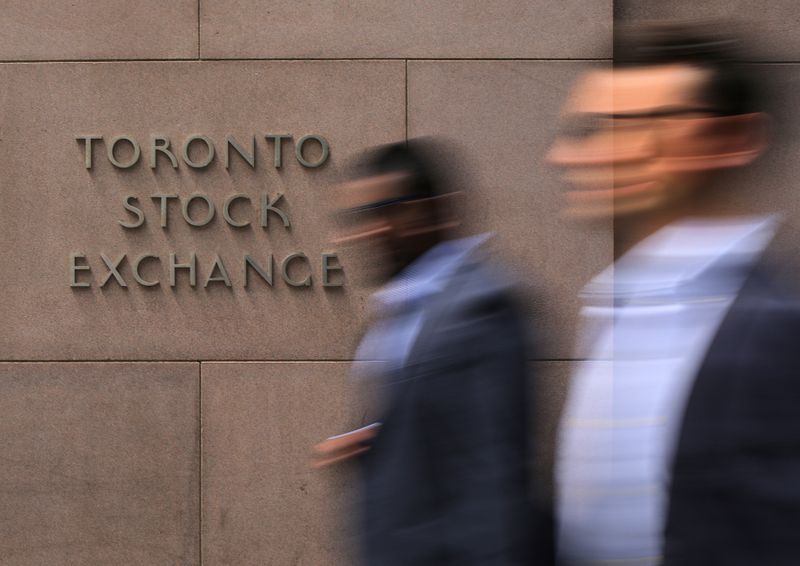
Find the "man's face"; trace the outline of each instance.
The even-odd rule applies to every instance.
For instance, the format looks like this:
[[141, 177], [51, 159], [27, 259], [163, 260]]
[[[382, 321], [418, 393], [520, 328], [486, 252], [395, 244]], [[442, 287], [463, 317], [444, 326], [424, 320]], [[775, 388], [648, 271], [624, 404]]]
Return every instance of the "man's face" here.
[[731, 134], [725, 130], [728, 117], [720, 117], [702, 95], [710, 77], [709, 71], [691, 65], [675, 64], [589, 72], [577, 83], [563, 112], [563, 129], [548, 155], [549, 160], [565, 169], [564, 177], [572, 187], [565, 195], [567, 212], [573, 216], [591, 218], [627, 215], [675, 205], [697, 187], [703, 175], [711, 166], [708, 156], [717, 156], [725, 150]]
[[425, 199], [408, 199], [408, 186], [410, 175], [401, 171], [357, 179], [340, 185], [337, 189], [337, 194], [340, 222], [340, 232], [335, 240], [337, 244], [351, 244], [359, 246], [359, 262], [363, 271], [369, 280], [377, 283], [382, 282], [394, 275], [416, 257], [421, 239], [427, 236], [426, 227], [431, 223]]

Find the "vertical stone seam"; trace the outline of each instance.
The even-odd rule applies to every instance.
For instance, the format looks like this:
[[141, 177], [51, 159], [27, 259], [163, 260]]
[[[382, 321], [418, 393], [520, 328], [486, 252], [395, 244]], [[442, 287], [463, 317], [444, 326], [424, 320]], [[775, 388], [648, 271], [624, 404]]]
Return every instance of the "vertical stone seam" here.
[[405, 59], [405, 138], [408, 143], [408, 115], [409, 111], [408, 100], [408, 94], [409, 90], [408, 81], [408, 59]]
[[201, 0], [197, 0], [197, 59], [200, 60], [201, 58], [201, 46], [200, 25], [200, 9]]
[[199, 565], [203, 566], [203, 545], [202, 541], [203, 535], [203, 414], [202, 391], [202, 362], [198, 360], [198, 396], [197, 400], [198, 406], [198, 470], [198, 557]]
[[[615, 58], [616, 30], [617, 8], [615, 0], [611, 0], [611, 57], [610, 64], [613, 69]], [[612, 258], [617, 258], [616, 251], [615, 223], [612, 218], [611, 227], [611, 246]]]

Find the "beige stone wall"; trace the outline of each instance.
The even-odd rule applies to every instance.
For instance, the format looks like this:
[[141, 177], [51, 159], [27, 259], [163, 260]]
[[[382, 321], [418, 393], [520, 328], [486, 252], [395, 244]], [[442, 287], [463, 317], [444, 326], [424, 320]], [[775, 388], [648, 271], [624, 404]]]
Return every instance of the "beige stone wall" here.
[[[330, 244], [330, 190], [350, 157], [373, 145], [425, 134], [443, 135], [463, 148], [471, 228], [494, 230], [496, 255], [521, 279], [541, 345], [530, 365], [545, 386], [539, 402], [544, 460], [568, 370], [577, 289], [611, 258], [609, 233], [576, 230], [558, 219], [558, 178], [542, 161], [567, 87], [582, 70], [606, 63], [611, 55], [612, 9], [610, 0], [378, 1], [293, 2], [244, 0], [38, 1], [9, 0], [0, 12], [0, 162], [3, 289], [0, 306], [4, 321], [0, 347], [0, 564], [175, 565], [350, 564], [347, 547], [330, 536], [332, 518], [349, 517], [346, 474], [314, 474], [306, 467], [310, 444], [358, 419], [359, 409], [350, 405], [348, 362], [363, 326], [368, 293], [347, 270], [344, 289], [322, 288], [319, 254], [339, 251], [345, 270], [356, 261]], [[165, 155], [149, 168], [149, 135], [168, 136], [175, 152], [190, 134], [209, 135], [219, 151], [227, 134], [245, 142], [258, 135], [255, 169], [236, 157], [227, 170], [218, 157], [206, 169], [172, 168]], [[300, 250], [312, 260], [313, 287], [294, 290], [276, 278], [273, 288], [257, 280], [243, 288], [242, 256], [281, 258]], [[293, 226], [287, 231], [273, 215], [269, 227], [230, 228], [218, 210], [227, 196], [239, 192], [254, 198], [281, 193]], [[317, 170], [301, 167], [286, 144], [283, 167], [275, 169], [267, 133], [319, 134], [330, 142], [330, 160]], [[84, 147], [75, 137], [130, 135], [143, 146], [139, 164], [124, 170], [112, 167], [98, 143], [91, 171], [84, 166]], [[164, 230], [152, 194], [210, 195], [218, 215], [206, 228], [188, 227], [174, 202]], [[198, 285], [192, 289], [184, 272], [171, 289], [165, 263], [170, 252], [183, 261], [196, 252]], [[69, 254], [83, 254], [92, 267], [90, 288], [69, 287]], [[131, 260], [146, 252], [162, 258], [143, 265], [142, 275], [162, 283], [146, 289], [132, 281]], [[147, 219], [143, 227], [127, 231], [118, 221], [131, 221], [121, 202], [134, 194]], [[226, 262], [233, 285], [204, 284], [216, 253]], [[99, 254], [118, 260], [128, 287], [100, 283], [106, 271]], [[257, 212], [240, 202], [234, 216], [258, 222]], [[776, 39], [773, 52], [786, 59], [784, 42]], [[131, 154], [123, 143], [117, 155], [124, 162]]]

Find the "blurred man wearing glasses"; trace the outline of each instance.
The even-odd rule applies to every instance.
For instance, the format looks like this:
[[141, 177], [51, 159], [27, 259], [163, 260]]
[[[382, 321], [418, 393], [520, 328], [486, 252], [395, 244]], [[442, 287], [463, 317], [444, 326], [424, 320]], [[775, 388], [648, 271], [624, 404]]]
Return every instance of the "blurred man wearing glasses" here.
[[363, 554], [369, 566], [456, 565], [528, 565], [531, 530], [528, 482], [528, 435], [525, 337], [508, 282], [483, 260], [481, 247], [488, 234], [456, 239], [451, 235], [455, 224], [451, 193], [427, 141], [413, 140], [379, 148], [370, 153], [356, 179], [338, 188], [347, 230], [338, 241], [363, 244], [363, 259], [375, 279], [388, 281], [373, 297], [375, 318], [356, 354], [363, 384], [378, 385], [377, 423], [329, 439], [317, 447], [318, 466], [358, 457], [363, 465]]
[[738, 62], [735, 41], [719, 33], [720, 26], [663, 24], [629, 32], [615, 49], [615, 67], [591, 72], [578, 81], [562, 116], [565, 128], [551, 149], [550, 160], [563, 168], [571, 189], [564, 194], [569, 216], [585, 219], [613, 219], [615, 263], [588, 284], [584, 291], [585, 340], [562, 420], [556, 473], [559, 559], [563, 564], [690, 565], [789, 565], [800, 561], [800, 373], [800, 310], [777, 290], [760, 259], [776, 228], [775, 216], [754, 215], [730, 202], [722, 172], [750, 165], [766, 149], [766, 116], [748, 68]]

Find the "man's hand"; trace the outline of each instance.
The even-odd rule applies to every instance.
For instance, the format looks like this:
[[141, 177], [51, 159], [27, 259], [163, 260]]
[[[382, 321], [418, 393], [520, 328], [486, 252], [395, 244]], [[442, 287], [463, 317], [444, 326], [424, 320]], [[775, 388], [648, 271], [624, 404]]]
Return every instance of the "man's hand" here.
[[312, 463], [312, 468], [321, 468], [350, 459], [369, 450], [369, 445], [376, 436], [380, 427], [380, 423], [374, 423], [346, 433], [331, 437], [314, 446], [314, 455]]

